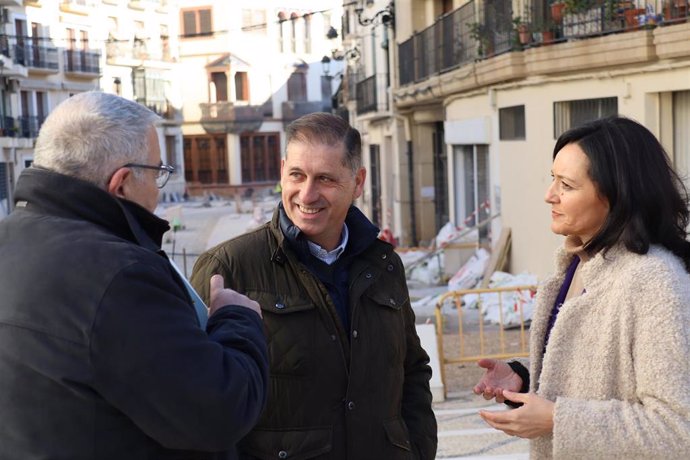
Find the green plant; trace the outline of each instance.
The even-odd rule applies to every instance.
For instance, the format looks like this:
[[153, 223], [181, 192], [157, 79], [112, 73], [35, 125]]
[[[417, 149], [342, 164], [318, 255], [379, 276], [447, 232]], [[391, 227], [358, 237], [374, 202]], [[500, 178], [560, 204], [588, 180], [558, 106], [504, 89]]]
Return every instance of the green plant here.
[[470, 31], [470, 38], [474, 39], [477, 43], [477, 54], [482, 57], [488, 54], [489, 46], [490, 42], [489, 41], [488, 28], [484, 24], [477, 22], [467, 23]]
[[584, 12], [596, 5], [598, 3], [597, 0], [563, 0], [563, 3], [565, 3], [565, 10], [569, 13], [573, 13], [575, 14]]
[[513, 29], [515, 37], [513, 40], [514, 44], [519, 44], [524, 45], [528, 44], [531, 40], [531, 29], [529, 24], [523, 20], [521, 16], [516, 16], [512, 18]]

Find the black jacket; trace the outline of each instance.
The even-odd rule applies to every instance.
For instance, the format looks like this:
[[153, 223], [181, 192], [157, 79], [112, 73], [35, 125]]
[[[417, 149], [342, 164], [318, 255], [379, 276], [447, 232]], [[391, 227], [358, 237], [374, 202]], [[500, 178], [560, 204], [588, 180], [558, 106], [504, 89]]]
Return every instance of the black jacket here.
[[[279, 226], [280, 209], [274, 214], [272, 222], [211, 249], [198, 260], [191, 280], [204, 299], [208, 299], [208, 280], [213, 273], [223, 274], [228, 285], [257, 300], [261, 304], [269, 346], [270, 366], [269, 399], [258, 425], [240, 444], [242, 459], [413, 460], [432, 460], [435, 456], [437, 444], [436, 423], [431, 404], [429, 358], [421, 346], [415, 327], [414, 314], [410, 306], [403, 265], [391, 246], [371, 236], [366, 226], [371, 226], [360, 211], [352, 206], [346, 220], [350, 234], [347, 247], [341, 258], [346, 259], [347, 296], [343, 296], [338, 287], [329, 283], [326, 275], [312, 273], [319, 267], [305, 260], [305, 247], [299, 247], [301, 238], [288, 232], [287, 239]], [[348, 303], [348, 328], [341, 321], [336, 302], [337, 296]]]
[[221, 457], [212, 453], [229, 449], [253, 426], [265, 402], [267, 377], [267, 353], [260, 317], [246, 308], [224, 307], [211, 317], [206, 331], [201, 330], [192, 303], [180, 280], [159, 248], [167, 223], [134, 203], [120, 200], [85, 182], [39, 168], [29, 168], [19, 177], [15, 195], [17, 206], [14, 212], [0, 223], [0, 415], [0, 459], [204, 459]]

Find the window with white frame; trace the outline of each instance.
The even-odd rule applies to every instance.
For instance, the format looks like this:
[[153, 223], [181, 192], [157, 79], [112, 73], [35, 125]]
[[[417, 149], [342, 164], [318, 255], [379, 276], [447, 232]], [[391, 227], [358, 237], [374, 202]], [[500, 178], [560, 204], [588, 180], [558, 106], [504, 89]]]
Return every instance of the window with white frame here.
[[453, 145], [454, 162], [455, 204], [456, 227], [471, 227], [476, 225], [486, 218], [486, 211], [489, 207], [490, 191], [489, 168], [489, 150], [487, 144], [477, 144], [473, 145]]
[[617, 97], [609, 97], [607, 98], [597, 98], [554, 102], [554, 138], [556, 139], [563, 133], [569, 129], [579, 126], [587, 122], [606, 117], [618, 114]]

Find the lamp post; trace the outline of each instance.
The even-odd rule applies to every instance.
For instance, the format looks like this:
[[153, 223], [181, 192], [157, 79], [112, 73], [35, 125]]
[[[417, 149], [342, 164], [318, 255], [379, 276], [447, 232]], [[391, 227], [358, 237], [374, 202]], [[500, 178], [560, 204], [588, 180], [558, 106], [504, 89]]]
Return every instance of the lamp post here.
[[[330, 73], [331, 65], [331, 59], [328, 55], [324, 55], [321, 60], [323, 70], [323, 74], [326, 81], [327, 95], [326, 104], [324, 107], [324, 111], [331, 112], [333, 107], [333, 103], [332, 82], [333, 77]], [[326, 94], [321, 93], [326, 97]]]
[[[394, 1], [391, 0], [386, 7], [369, 17], [363, 17], [364, 9], [362, 6], [361, 1], [355, 9], [355, 11], [359, 24], [363, 26], [379, 23], [383, 24], [385, 26], [389, 26], [394, 29], [395, 27], [395, 12]], [[366, 8], [372, 8], [374, 4], [374, 0], [366, 0]]]

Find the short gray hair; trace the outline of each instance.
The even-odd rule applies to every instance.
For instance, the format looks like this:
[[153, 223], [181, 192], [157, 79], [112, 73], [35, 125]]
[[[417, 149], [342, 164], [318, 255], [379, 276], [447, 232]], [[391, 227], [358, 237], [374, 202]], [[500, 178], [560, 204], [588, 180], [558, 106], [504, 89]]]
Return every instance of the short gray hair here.
[[45, 168], [90, 182], [101, 188], [105, 188], [110, 177], [116, 169], [128, 163], [146, 163], [148, 159], [148, 133], [160, 117], [147, 108], [135, 102], [110, 94], [93, 91], [73, 96], [59, 104], [47, 117], [41, 128], [35, 145], [34, 162], [37, 166]]

